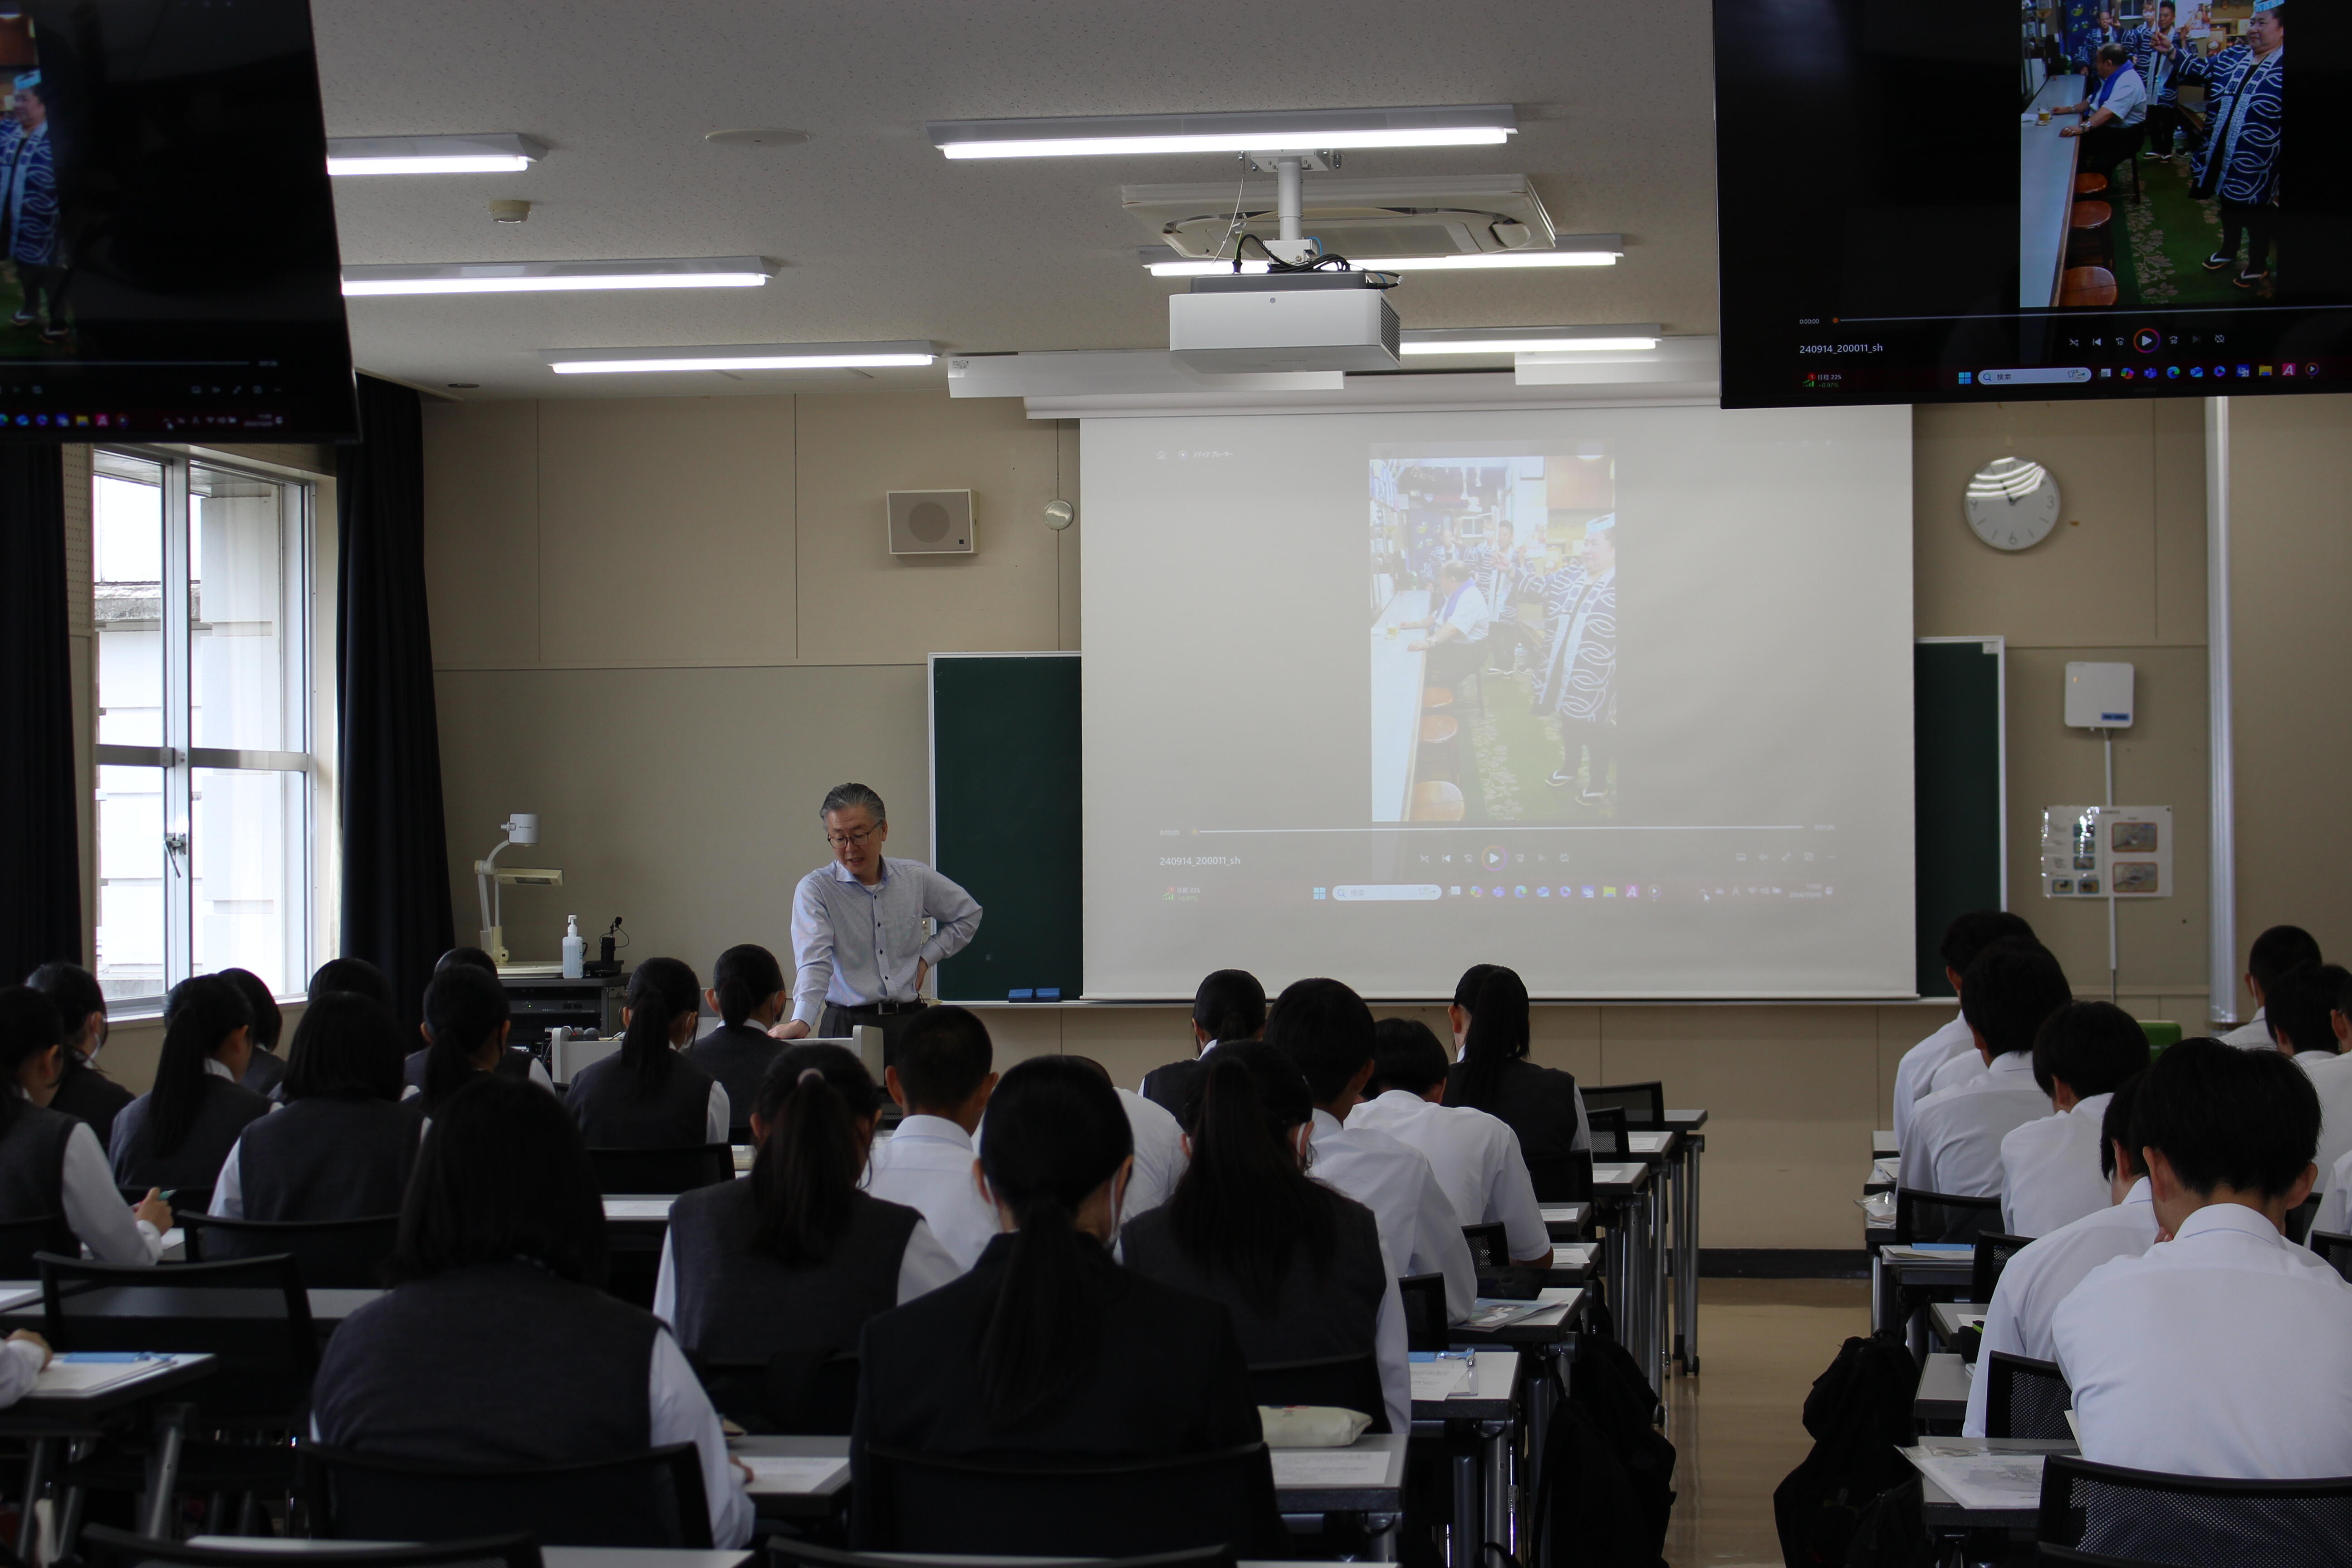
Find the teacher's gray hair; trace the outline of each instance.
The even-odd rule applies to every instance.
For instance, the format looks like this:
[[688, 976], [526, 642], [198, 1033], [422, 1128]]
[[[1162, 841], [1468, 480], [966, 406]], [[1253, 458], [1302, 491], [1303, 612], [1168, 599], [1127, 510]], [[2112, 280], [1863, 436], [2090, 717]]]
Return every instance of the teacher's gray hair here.
[[835, 812], [853, 808], [863, 808], [877, 824], [887, 824], [887, 811], [881, 797], [868, 786], [858, 783], [845, 783], [835, 786], [827, 793], [820, 808], [820, 820]]

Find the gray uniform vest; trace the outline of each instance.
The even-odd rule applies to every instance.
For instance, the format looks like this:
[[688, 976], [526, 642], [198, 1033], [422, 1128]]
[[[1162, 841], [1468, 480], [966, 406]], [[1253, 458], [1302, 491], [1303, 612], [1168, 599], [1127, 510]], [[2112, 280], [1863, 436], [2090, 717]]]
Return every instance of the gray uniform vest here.
[[318, 1094], [297, 1100], [246, 1128], [237, 1150], [244, 1216], [256, 1221], [326, 1221], [385, 1215], [399, 1212], [418, 1143], [420, 1119], [413, 1108], [370, 1097]]
[[705, 1144], [711, 1075], [675, 1051], [664, 1083], [651, 1095], [640, 1099], [635, 1072], [616, 1053], [589, 1065], [573, 1077], [566, 1101], [590, 1148], [671, 1148]]
[[792, 1268], [772, 1255], [753, 1255], [749, 1247], [757, 1212], [749, 1181], [733, 1181], [680, 1194], [670, 1211], [670, 1238], [677, 1287], [677, 1331], [688, 1352], [709, 1363], [760, 1364], [781, 1350], [825, 1354], [854, 1349], [866, 1320], [897, 1305], [898, 1272], [919, 1211], [859, 1193], [854, 1195], [851, 1225], [823, 1264]]
[[687, 1049], [686, 1058], [710, 1074], [727, 1089], [730, 1104], [730, 1121], [737, 1126], [747, 1126], [761, 1083], [770, 1066], [786, 1047], [749, 1024], [737, 1026], [722, 1026]]
[[215, 1184], [221, 1166], [247, 1125], [269, 1111], [268, 1099], [229, 1079], [208, 1073], [203, 1078], [197, 1112], [182, 1143], [168, 1155], [157, 1153], [148, 1127], [152, 1094], [140, 1096], [116, 1116], [110, 1157], [117, 1182], [125, 1187], [208, 1188]]

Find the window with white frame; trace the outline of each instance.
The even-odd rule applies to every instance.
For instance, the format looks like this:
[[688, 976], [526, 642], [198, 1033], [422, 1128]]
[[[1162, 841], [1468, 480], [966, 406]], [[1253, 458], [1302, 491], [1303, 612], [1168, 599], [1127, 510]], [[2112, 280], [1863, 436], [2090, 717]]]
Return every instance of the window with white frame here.
[[131, 448], [93, 452], [92, 499], [96, 711], [97, 974], [114, 1004], [157, 998], [185, 976], [235, 967], [251, 970], [279, 994], [300, 989], [310, 969], [314, 828], [310, 595], [313, 487], [291, 479], [160, 450]]

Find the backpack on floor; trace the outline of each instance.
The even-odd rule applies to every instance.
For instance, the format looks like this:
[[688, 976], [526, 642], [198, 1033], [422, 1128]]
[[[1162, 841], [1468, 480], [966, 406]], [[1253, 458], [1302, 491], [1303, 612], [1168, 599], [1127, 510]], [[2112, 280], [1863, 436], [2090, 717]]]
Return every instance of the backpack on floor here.
[[1918, 1375], [1917, 1363], [1897, 1332], [1884, 1330], [1871, 1336], [1848, 1338], [1830, 1367], [1815, 1381], [1803, 1406], [1803, 1426], [1815, 1440], [1812, 1449], [1774, 1492], [1775, 1519], [1787, 1568], [1844, 1568], [1861, 1519], [1880, 1495], [1911, 1479], [1912, 1468], [1896, 1450], [1916, 1441], [1912, 1409]]
[[1545, 1445], [1534, 1511], [1533, 1568], [1659, 1568], [1675, 1495], [1671, 1484], [1677, 1451], [1655, 1426], [1663, 1410], [1633, 1356], [1612, 1341], [1589, 1332], [1579, 1336], [1568, 1398], [1559, 1403]]

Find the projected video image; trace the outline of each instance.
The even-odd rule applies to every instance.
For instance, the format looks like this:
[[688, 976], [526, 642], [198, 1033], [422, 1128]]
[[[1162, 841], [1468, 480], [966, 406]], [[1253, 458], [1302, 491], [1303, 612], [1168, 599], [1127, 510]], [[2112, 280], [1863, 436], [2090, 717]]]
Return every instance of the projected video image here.
[[2276, 295], [2274, 233], [2287, 194], [2282, 191], [2284, 18], [2283, 7], [2257, 4], [2250, 15], [2214, 17], [2205, 4], [2153, 5], [2129, 23], [2073, 0], [2064, 24], [2041, 39], [2041, 58], [2029, 62], [2028, 85], [2042, 78], [2021, 117], [2020, 182], [2021, 306], [2085, 308], [2266, 304]]
[[1576, 823], [1612, 821], [1618, 809], [1618, 548], [1613, 451], [1608, 441], [1544, 454], [1375, 447], [1370, 464], [1370, 668], [1371, 819], [1376, 822]]
[[57, 158], [32, 17], [0, 11], [0, 356], [35, 356], [70, 343], [71, 323], [66, 301], [67, 269], [60, 256]]

